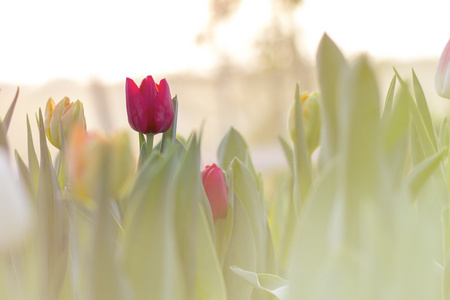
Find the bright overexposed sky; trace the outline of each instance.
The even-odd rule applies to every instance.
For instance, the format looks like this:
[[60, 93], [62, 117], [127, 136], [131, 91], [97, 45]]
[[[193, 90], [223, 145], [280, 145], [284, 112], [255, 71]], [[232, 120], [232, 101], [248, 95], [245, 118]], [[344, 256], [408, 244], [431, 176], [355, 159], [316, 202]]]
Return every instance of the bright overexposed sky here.
[[[110, 1], [80, 0], [76, 1], [28, 0], [3, 1], [0, 5], [0, 83], [23, 84], [41, 84], [56, 78], [66, 78], [81, 81], [98, 78], [107, 82], [119, 81], [127, 77], [187, 70], [206, 73], [216, 62], [214, 53], [209, 46], [199, 46], [194, 43], [197, 34], [204, 29], [208, 21], [208, 0]], [[391, 58], [404, 60], [424, 57], [437, 59], [450, 36], [450, 0], [413, 1], [409, 0], [304, 0], [296, 15], [302, 51], [313, 60], [315, 50], [322, 34], [326, 31], [347, 55], [365, 52], [377, 59]], [[228, 24], [217, 31], [217, 47], [231, 52], [238, 62], [245, 63], [251, 56], [252, 39], [271, 17], [271, 0], [243, 0], [239, 12]]]

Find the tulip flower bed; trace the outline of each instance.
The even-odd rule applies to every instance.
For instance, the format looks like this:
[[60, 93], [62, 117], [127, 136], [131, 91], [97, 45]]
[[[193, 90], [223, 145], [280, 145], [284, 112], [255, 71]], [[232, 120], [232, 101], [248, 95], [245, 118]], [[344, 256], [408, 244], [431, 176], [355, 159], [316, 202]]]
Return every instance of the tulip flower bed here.
[[[450, 160], [450, 126], [446, 120], [436, 125], [430, 115], [424, 93], [414, 71], [410, 85], [395, 72], [386, 98], [381, 101], [372, 69], [364, 56], [349, 62], [325, 34], [318, 48], [317, 63], [320, 92], [301, 93], [298, 85], [287, 122], [291, 140], [279, 139], [290, 166], [276, 187], [276, 199], [266, 199], [262, 177], [253, 164], [249, 147], [236, 129], [230, 129], [218, 146], [217, 160], [206, 166], [200, 165], [202, 133], [192, 133], [188, 138], [176, 135], [178, 99], [172, 97], [166, 79], [157, 84], [150, 75], [138, 86], [132, 79], [126, 78], [126, 102], [129, 124], [140, 135], [139, 158], [133, 157], [127, 133], [109, 135], [87, 130], [82, 102], [73, 103], [67, 98], [56, 104], [50, 98], [44, 113], [38, 112], [39, 145], [35, 148], [31, 131], [33, 122], [28, 121], [28, 164], [15, 152], [18, 180], [14, 179], [9, 157], [8, 130], [18, 94], [4, 118], [0, 132], [0, 166], [3, 183], [1, 216], [10, 227], [0, 230], [0, 299], [162, 299], [249, 300], [270, 299], [450, 299]], [[437, 73], [437, 92], [449, 96], [448, 55], [443, 55]], [[56, 157], [50, 157], [49, 146], [60, 149]], [[159, 144], [154, 144], [153, 136], [162, 134]], [[317, 161], [311, 159], [314, 152]]]

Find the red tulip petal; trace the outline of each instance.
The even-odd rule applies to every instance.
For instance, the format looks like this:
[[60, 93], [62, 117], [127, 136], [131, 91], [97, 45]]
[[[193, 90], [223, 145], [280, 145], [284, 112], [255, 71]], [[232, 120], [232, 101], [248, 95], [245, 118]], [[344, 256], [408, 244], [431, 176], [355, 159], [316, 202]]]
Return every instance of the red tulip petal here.
[[139, 89], [134, 81], [130, 78], [126, 78], [126, 88], [125, 86], [126, 94], [126, 103], [128, 119], [130, 125], [134, 130], [140, 132], [144, 132], [141, 130], [145, 129], [146, 125], [143, 121], [142, 115], [143, 115], [142, 111], [144, 102], [144, 100]]
[[214, 221], [218, 218], [226, 217], [227, 213], [228, 205], [228, 190], [227, 186], [222, 169], [214, 164], [206, 167], [202, 174], [202, 181], [204, 188], [206, 194], [211, 208]]
[[153, 116], [154, 114], [154, 108], [157, 95], [157, 91], [155, 82], [152, 76], [147, 76], [142, 82], [140, 88], [141, 93], [145, 101], [145, 111], [143, 111], [144, 119], [146, 123], [146, 133], [151, 133], [149, 132], [155, 133], [156, 126], [155, 121]]
[[210, 168], [217, 165], [214, 164], [212, 165], [207, 165], [204, 170], [203, 170], [201, 174], [202, 174], [202, 182], [206, 182], [205, 181], [212, 169]]
[[126, 84], [127, 110], [130, 126], [135, 130], [144, 133], [153, 133], [155, 134], [167, 131], [173, 123], [174, 117], [174, 110], [168, 83], [165, 79], [161, 80], [159, 84], [156, 84], [152, 76], [147, 76], [141, 83], [140, 87], [138, 88], [134, 81], [128, 78], [127, 77]]
[[153, 115], [158, 132], [164, 132], [168, 130], [171, 126], [173, 122], [174, 118], [174, 110], [169, 86], [165, 78], [160, 81], [158, 88], [160, 90], [158, 91]]

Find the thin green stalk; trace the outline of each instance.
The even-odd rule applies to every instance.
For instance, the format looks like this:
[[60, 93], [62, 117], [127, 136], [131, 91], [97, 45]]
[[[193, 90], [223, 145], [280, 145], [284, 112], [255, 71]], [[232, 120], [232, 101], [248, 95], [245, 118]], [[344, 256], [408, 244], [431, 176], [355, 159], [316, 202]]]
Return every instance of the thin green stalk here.
[[150, 157], [153, 149], [154, 135], [153, 133], [148, 133], [147, 135], [146, 133], [147, 141], [146, 149], [147, 151], [147, 157]]
[[177, 96], [175, 96], [172, 100], [173, 105], [174, 109], [174, 118], [173, 122], [171, 126], [167, 131], [163, 133], [161, 141], [160, 150], [161, 154], [165, 152], [167, 147], [167, 142], [169, 139], [172, 143], [175, 142], [176, 138], [177, 117], [178, 115], [178, 103]]
[[139, 149], [141, 149], [143, 144], [146, 142], [145, 137], [143, 133], [139, 132]]
[[139, 155], [138, 164], [138, 168], [139, 170], [145, 161], [147, 156], [146, 153], [146, 142], [145, 137], [143, 133], [139, 132]]

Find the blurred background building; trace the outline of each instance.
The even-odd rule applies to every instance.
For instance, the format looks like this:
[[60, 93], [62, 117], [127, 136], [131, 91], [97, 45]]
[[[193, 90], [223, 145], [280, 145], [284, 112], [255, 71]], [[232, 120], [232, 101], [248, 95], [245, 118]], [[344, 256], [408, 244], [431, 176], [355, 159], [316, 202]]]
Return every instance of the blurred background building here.
[[317, 89], [314, 58], [317, 45], [323, 33], [327, 32], [349, 58], [362, 54], [369, 55], [376, 70], [381, 94], [385, 95], [395, 67], [404, 78], [409, 79], [413, 67], [422, 84], [433, 113], [440, 116], [448, 114], [450, 108], [447, 101], [438, 97], [434, 91], [434, 74], [439, 56], [450, 36], [449, 18], [450, 4], [447, 0], [430, 0], [421, 3], [402, 0], [362, 1], [358, 0], [227, 0], [105, 1], [82, 0], [75, 2], [43, 0], [38, 2], [20, 0], [0, 3], [0, 113], [5, 114], [17, 86], [21, 88], [18, 102], [9, 133], [10, 145], [26, 159], [26, 113], [32, 122], [39, 108], [44, 110], [46, 101], [51, 96], [56, 102], [66, 96], [73, 100], [80, 99], [84, 104], [88, 129], [115, 130], [127, 130], [137, 145], [137, 135], [128, 126], [125, 106], [124, 79], [129, 76], [139, 83], [146, 75], [153, 75], [156, 79], [167, 78], [173, 95], [177, 94], [180, 102], [178, 132], [185, 136], [203, 127], [204, 164], [215, 161], [215, 152], [224, 134], [232, 126], [239, 130], [250, 144], [255, 161], [259, 169], [283, 167], [284, 161], [277, 139], [278, 135], [287, 136], [286, 115], [294, 95], [295, 83], [299, 82], [302, 89], [310, 91]]

